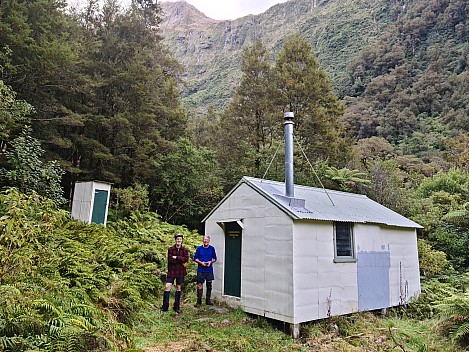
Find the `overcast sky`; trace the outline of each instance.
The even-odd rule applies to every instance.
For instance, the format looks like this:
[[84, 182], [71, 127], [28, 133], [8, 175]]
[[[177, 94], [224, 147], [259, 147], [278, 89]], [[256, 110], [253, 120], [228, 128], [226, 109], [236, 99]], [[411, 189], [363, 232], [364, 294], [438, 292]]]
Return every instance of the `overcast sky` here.
[[[259, 14], [265, 11], [273, 5], [287, 1], [288, 0], [184, 0], [194, 6], [208, 17], [219, 20], [231, 20], [251, 14]], [[162, 0], [165, 1], [177, 1], [175, 0]]]
[[[194, 6], [208, 17], [219, 20], [232, 20], [251, 14], [259, 14], [264, 12], [269, 8], [276, 4], [285, 2], [288, 0], [184, 0]], [[67, 0], [67, 3], [73, 7], [82, 8], [86, 2], [83, 0]], [[128, 5], [131, 0], [119, 0], [119, 3], [124, 6]], [[162, 1], [179, 1], [177, 0], [159, 0]]]

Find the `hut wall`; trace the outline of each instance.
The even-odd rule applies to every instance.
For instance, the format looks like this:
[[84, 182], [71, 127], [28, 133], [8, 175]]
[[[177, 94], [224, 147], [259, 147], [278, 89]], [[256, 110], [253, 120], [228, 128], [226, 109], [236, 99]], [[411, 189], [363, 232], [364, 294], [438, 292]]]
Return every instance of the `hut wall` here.
[[[215, 278], [213, 285], [213, 293], [214, 297], [242, 307], [245, 311], [287, 322], [293, 322], [293, 273], [292, 253], [293, 249], [292, 230], [292, 220], [283, 212], [261, 195], [246, 185], [241, 185], [222, 203], [206, 221], [206, 234], [210, 235], [217, 251], [218, 261], [214, 266]], [[243, 228], [242, 234], [241, 277], [241, 295], [239, 299], [223, 295], [224, 273], [224, 262], [225, 234], [219, 223], [234, 221], [242, 220]]]
[[325, 318], [331, 315], [347, 314], [358, 309], [357, 303], [358, 299], [357, 290], [357, 271], [355, 262], [345, 263], [334, 263], [333, 223], [322, 221], [296, 221], [294, 229], [294, 245], [293, 258], [295, 294], [295, 323]]

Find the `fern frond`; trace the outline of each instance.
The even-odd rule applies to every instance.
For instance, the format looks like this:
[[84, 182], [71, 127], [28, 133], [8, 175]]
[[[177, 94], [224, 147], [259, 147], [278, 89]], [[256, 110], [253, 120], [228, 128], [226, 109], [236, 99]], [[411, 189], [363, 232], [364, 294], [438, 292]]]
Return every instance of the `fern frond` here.
[[451, 335], [453, 339], [457, 340], [467, 338], [465, 337], [469, 336], [469, 322], [465, 322], [452, 331]]
[[45, 312], [54, 314], [54, 315], [58, 316], [62, 314], [62, 311], [51, 303], [51, 302], [44, 299], [38, 299], [33, 301], [32, 305], [37, 309], [41, 310]]
[[2, 350], [12, 349], [16, 344], [16, 337], [14, 337], [0, 336], [0, 345], [2, 348]]
[[456, 315], [459, 316], [469, 317], [469, 295], [459, 295], [457, 296], [452, 296], [448, 298], [441, 303], [435, 307], [440, 311], [440, 315], [443, 317], [449, 318]]
[[443, 327], [454, 340], [461, 340], [469, 337], [469, 295], [465, 294], [466, 295], [455, 295], [448, 298], [438, 305], [437, 306], [441, 320], [439, 325]]

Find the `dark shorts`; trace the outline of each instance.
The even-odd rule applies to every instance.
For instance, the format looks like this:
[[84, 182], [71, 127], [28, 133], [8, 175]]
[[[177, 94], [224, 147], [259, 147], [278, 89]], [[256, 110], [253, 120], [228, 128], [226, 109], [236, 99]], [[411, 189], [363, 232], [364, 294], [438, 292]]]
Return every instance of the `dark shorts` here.
[[169, 283], [174, 284], [174, 280], [176, 280], [176, 285], [183, 285], [184, 283], [184, 277], [175, 277], [177, 278], [171, 277], [167, 277], [166, 282], [167, 283]]
[[202, 283], [202, 284], [206, 281], [212, 281], [214, 280], [214, 276], [213, 272], [197, 272], [197, 283]]

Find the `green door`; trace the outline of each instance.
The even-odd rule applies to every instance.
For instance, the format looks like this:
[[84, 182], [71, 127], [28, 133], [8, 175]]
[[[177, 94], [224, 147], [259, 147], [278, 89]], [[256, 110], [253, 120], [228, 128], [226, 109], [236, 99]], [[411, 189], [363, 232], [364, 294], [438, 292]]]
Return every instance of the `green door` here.
[[95, 190], [94, 201], [93, 206], [92, 217], [91, 222], [97, 224], [104, 224], [105, 222], [105, 218], [107, 203], [108, 195], [108, 191], [104, 190]]
[[237, 297], [240, 297], [241, 287], [241, 257], [242, 229], [237, 222], [225, 223], [225, 257], [224, 280], [224, 294]]

